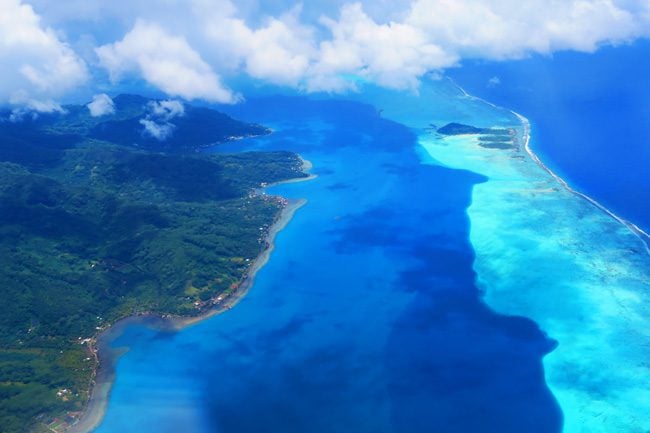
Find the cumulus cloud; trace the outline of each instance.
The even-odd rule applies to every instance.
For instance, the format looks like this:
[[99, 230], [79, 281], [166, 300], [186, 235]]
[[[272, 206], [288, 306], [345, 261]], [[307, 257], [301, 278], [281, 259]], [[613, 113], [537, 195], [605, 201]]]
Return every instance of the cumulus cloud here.
[[165, 100], [161, 101], [153, 101], [148, 104], [148, 107], [152, 116], [158, 118], [168, 121], [176, 117], [180, 117], [184, 116], [185, 112], [184, 106], [182, 102], [177, 100]]
[[115, 108], [113, 100], [106, 94], [98, 94], [93, 96], [93, 101], [86, 105], [92, 117], [100, 117], [106, 115], [115, 113]]
[[142, 119], [138, 122], [144, 126], [144, 134], [154, 138], [159, 141], [164, 141], [171, 137], [175, 128], [175, 125], [168, 123], [159, 123], [153, 120], [147, 119]]
[[30, 97], [27, 93], [19, 91], [19, 92], [13, 95], [9, 102], [14, 106], [9, 115], [8, 120], [12, 122], [20, 122], [26, 118], [37, 119], [41, 113], [56, 113], [65, 114], [65, 110], [56, 102], [50, 99], [35, 99]]
[[[458, 66], [465, 59], [501, 60], [522, 58], [533, 53], [548, 54], [562, 50], [593, 51], [604, 45], [625, 43], [640, 37], [650, 36], [650, 2], [646, 0], [525, 0], [316, 0], [297, 5], [296, 0], [275, 0], [269, 3], [253, 0], [165, 0], [152, 8], [148, 0], [130, 0], [127, 4], [94, 0], [33, 0], [49, 24], [77, 29], [80, 22], [97, 23], [105, 30], [77, 37], [101, 41], [95, 50], [101, 67], [107, 70], [113, 83], [125, 78], [139, 78], [173, 97], [231, 103], [240, 97], [223, 84], [223, 77], [246, 76], [256, 80], [311, 91], [339, 92], [357, 88], [358, 83], [368, 81], [393, 88], [416, 90], [422, 76]], [[0, 0], [2, 19], [10, 24], [0, 26], [0, 47], [4, 47], [11, 38], [30, 33], [15, 28], [17, 20], [44, 38], [27, 38], [31, 44], [43, 48], [47, 39], [54, 50], [39, 50], [38, 62], [12, 61], [14, 74], [35, 89], [59, 89], [56, 71], [74, 83], [72, 70], [84, 71], [84, 65], [67, 45], [41, 24], [33, 10], [15, 0]], [[13, 19], [17, 12], [5, 13], [14, 8], [31, 19]], [[5, 48], [0, 48], [0, 57], [7, 57]]]
[[201, 36], [205, 37], [209, 43], [208, 51], [214, 51], [220, 63], [236, 68], [240, 68], [251, 77], [276, 84], [297, 86], [304, 77], [315, 54], [316, 42], [313, 28], [300, 22], [301, 7], [297, 6], [277, 17], [269, 17], [257, 28], [250, 27], [243, 19], [236, 16], [237, 9], [230, 1], [212, 2], [201, 0], [194, 0], [194, 13], [200, 25]]
[[147, 135], [160, 141], [164, 141], [171, 137], [176, 127], [171, 121], [177, 117], [181, 117], [185, 115], [185, 111], [183, 103], [177, 100], [164, 100], [162, 101], [152, 101], [147, 105], [148, 113], [145, 118], [140, 119], [139, 123], [144, 126], [143, 134]]
[[22, 111], [33, 112], [36, 114], [41, 113], [52, 113], [56, 112], [60, 113], [64, 113], [65, 111], [58, 103], [51, 99], [41, 99], [43, 98], [36, 99], [31, 97], [29, 93], [22, 90], [18, 90], [14, 92], [9, 101], [11, 105], [18, 106], [13, 110], [16, 112]]
[[469, 0], [415, 0], [411, 6], [409, 14], [404, 20], [407, 25], [422, 29], [430, 40], [435, 40], [449, 51], [455, 52], [462, 57], [497, 59], [519, 58], [533, 52], [545, 54], [560, 50], [594, 51], [602, 43], [620, 43], [647, 34], [647, 24], [636, 18], [633, 13], [621, 6], [614, 0], [498, 0], [475, 1]]
[[200, 98], [209, 101], [223, 103], [233, 103], [238, 97], [223, 85], [219, 77], [212, 69], [188, 43], [184, 37], [170, 34], [161, 25], [138, 20], [130, 32], [120, 41], [97, 48], [96, 52], [103, 66], [107, 68], [113, 81], [117, 81], [125, 74], [133, 72], [139, 73], [144, 79], [170, 95], [182, 97], [189, 100]]
[[355, 88], [359, 79], [394, 88], [416, 89], [422, 76], [458, 65], [461, 60], [470, 58], [497, 60], [521, 58], [533, 53], [547, 54], [560, 50], [594, 51], [602, 45], [623, 43], [650, 34], [650, 7], [645, 0], [457, 0], [419, 0], [393, 2], [389, 13], [377, 14], [377, 2], [333, 2], [337, 7], [326, 11], [315, 21], [304, 20], [305, 11], [286, 2], [289, 11], [276, 17], [266, 17], [255, 26], [238, 16], [238, 8], [231, 1], [210, 2], [206, 0], [193, 0], [193, 10], [200, 33], [193, 39], [209, 41], [203, 51], [221, 67], [245, 73], [254, 78], [311, 91], [343, 91]]
[[53, 111], [61, 108], [52, 100], [81, 83], [85, 82], [88, 77], [85, 63], [75, 54], [68, 44], [62, 41], [55, 31], [42, 25], [41, 19], [34, 11], [32, 7], [17, 0], [0, 0], [0, 63], [2, 67], [0, 83], [0, 104], [20, 105], [38, 111]]
[[320, 21], [331, 31], [332, 38], [321, 43], [318, 58], [312, 70], [313, 76], [308, 78], [308, 88], [312, 90], [327, 90], [332, 76], [340, 77], [344, 74], [355, 74], [384, 86], [399, 88], [416, 88], [419, 77], [432, 70], [441, 69], [454, 65], [458, 59], [455, 54], [447, 52], [441, 47], [429, 41], [423, 31], [416, 27], [401, 23], [391, 22], [384, 24], [378, 24], [365, 13], [360, 3], [343, 6], [338, 20], [324, 18]]

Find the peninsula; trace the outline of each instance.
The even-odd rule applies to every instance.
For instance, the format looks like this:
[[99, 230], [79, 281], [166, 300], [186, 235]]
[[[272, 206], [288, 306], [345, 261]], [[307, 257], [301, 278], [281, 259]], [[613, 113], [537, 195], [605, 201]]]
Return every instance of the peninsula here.
[[69, 106], [61, 113], [16, 118], [5, 112], [0, 127], [0, 285], [3, 291], [0, 319], [0, 419], [3, 433], [61, 431], [77, 420], [88, 401], [98, 363], [94, 346], [95, 336], [122, 318], [145, 313], [189, 318], [201, 315], [243, 290], [239, 287], [254, 270], [255, 260], [269, 248], [268, 236], [289, 202], [283, 198], [258, 193], [260, 186], [308, 176], [298, 155], [288, 152], [207, 153], [202, 150], [222, 142], [270, 133], [264, 126], [240, 122], [214, 110], [190, 106], [177, 101], [152, 100], [132, 95], [116, 96], [112, 113], [93, 117], [86, 106]]

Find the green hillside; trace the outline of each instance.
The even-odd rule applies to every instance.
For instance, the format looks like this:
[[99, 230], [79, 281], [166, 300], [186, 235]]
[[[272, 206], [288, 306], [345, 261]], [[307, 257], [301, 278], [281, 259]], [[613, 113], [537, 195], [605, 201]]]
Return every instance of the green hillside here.
[[222, 132], [216, 124], [203, 124], [221, 113], [187, 110], [184, 118], [192, 132], [186, 142], [180, 126], [175, 131], [174, 151], [163, 152], [171, 143], [156, 145], [156, 152], [130, 146], [129, 139], [116, 139], [121, 145], [94, 138], [96, 127], [112, 122], [124, 122], [119, 137], [139, 136], [140, 129], [128, 131], [128, 119], [137, 109], [132, 106], [102, 121], [83, 114], [84, 108], [68, 108], [68, 114], [13, 123], [0, 123], [0, 348], [0, 432], [6, 433], [22, 432], [49, 423], [54, 416], [80, 410], [87, 399], [95, 361], [82, 342], [113, 321], [140, 311], [187, 315], [199, 313], [198, 305], [239, 284], [251, 263], [265, 247], [263, 233], [275, 221], [283, 204], [280, 199], [252, 193], [262, 184], [303, 176], [299, 156], [286, 152], [223, 154], [195, 153], [205, 143], [196, 138], [231, 135], [230, 125], [237, 124], [243, 134], [253, 135], [266, 129], [231, 120]]

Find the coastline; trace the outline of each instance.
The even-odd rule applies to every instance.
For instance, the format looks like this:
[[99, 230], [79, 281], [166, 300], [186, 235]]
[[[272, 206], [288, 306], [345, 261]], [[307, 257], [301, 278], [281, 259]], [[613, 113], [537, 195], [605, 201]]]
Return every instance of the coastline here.
[[528, 119], [517, 112], [511, 111], [521, 122], [524, 128], [523, 137], [523, 148], [533, 161], [537, 164], [559, 183], [569, 192], [585, 200], [626, 227], [640, 239], [644, 245], [648, 254], [650, 254], [650, 235], [635, 224], [619, 216], [596, 200], [585, 194], [572, 188], [566, 181], [546, 165], [530, 147], [530, 123]]
[[[531, 130], [530, 121], [522, 115], [512, 110], [508, 110], [519, 119], [524, 128], [523, 137], [523, 148], [530, 158], [539, 166], [550, 175], [568, 191], [573, 194], [587, 201], [594, 206], [611, 217], [631, 231], [643, 244], [648, 254], [650, 255], [650, 234], [647, 233], [637, 225], [621, 217], [588, 195], [576, 190], [569, 185], [569, 183], [547, 166], [530, 147], [530, 138]], [[476, 96], [470, 94], [453, 80], [449, 78], [450, 82], [461, 91], [464, 96], [471, 99], [478, 100], [486, 104], [495, 108], [500, 108], [496, 105]]]
[[271, 183], [267, 185], [264, 189], [279, 185], [303, 182], [312, 180], [318, 177], [316, 175], [308, 172], [314, 167], [311, 161], [305, 159], [299, 156], [301, 163], [301, 171], [308, 174], [308, 176], [304, 177], [290, 179]]
[[[307, 203], [306, 199], [291, 200], [281, 211], [279, 215], [271, 226], [265, 238], [267, 246], [254, 261], [244, 276], [238, 289], [217, 305], [198, 315], [185, 317], [164, 315], [153, 313], [143, 313], [122, 318], [95, 336], [89, 346], [89, 352], [95, 357], [97, 364], [91, 383], [90, 397], [77, 421], [64, 431], [68, 433], [90, 433], [98, 427], [105, 416], [111, 390], [115, 377], [115, 368], [117, 360], [127, 351], [111, 348], [111, 343], [122, 334], [125, 327], [137, 324], [163, 330], [178, 331], [201, 322], [216, 315], [224, 313], [230, 310], [240, 302], [249, 292], [253, 285], [257, 274], [269, 260], [275, 247], [275, 238], [288, 224], [299, 209]], [[314, 179], [316, 175], [310, 174], [306, 177], [286, 180], [267, 185], [269, 187], [281, 184], [306, 181]], [[311, 162], [300, 157], [302, 164], [302, 172], [308, 172], [313, 166]]]
[[307, 200], [302, 199], [289, 202], [289, 204], [283, 208], [279, 216], [269, 230], [266, 239], [268, 246], [255, 260], [247, 272], [237, 291], [226, 298], [218, 305], [199, 315], [188, 317], [172, 316], [163, 318], [167, 325], [162, 329], [169, 329], [177, 331], [198, 323], [204, 320], [227, 311], [231, 309], [239, 303], [248, 293], [253, 285], [256, 275], [264, 266], [268, 261], [275, 247], [275, 238], [279, 232], [283, 230], [291, 220], [298, 209], [307, 204]]
[[[517, 127], [519, 141], [515, 153], [490, 152], [479, 148], [474, 139], [458, 140], [458, 147], [435, 146], [435, 139], [422, 140], [432, 158], [447, 166], [478, 172], [491, 180], [477, 186], [468, 213], [471, 223], [470, 240], [476, 252], [473, 264], [485, 304], [498, 313], [529, 318], [548, 336], [559, 343], [555, 350], [543, 356], [542, 365], [546, 384], [562, 413], [562, 430], [568, 433], [650, 431], [647, 417], [649, 389], [646, 371], [648, 355], [647, 333], [638, 331], [648, 329], [648, 256], [638, 243], [644, 236], [608, 209], [570, 187], [567, 182], [547, 167], [532, 149], [531, 124], [522, 116], [497, 106], [508, 116], [507, 122]], [[472, 104], [484, 104], [480, 98], [472, 98]], [[482, 112], [476, 109], [479, 119]]]

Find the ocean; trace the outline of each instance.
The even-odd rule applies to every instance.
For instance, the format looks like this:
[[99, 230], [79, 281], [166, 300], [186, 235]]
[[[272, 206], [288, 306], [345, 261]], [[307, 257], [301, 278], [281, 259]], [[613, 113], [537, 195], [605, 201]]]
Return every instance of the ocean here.
[[129, 349], [116, 364], [116, 378], [100, 433], [156, 432], [417, 432], [611, 432], [650, 428], [644, 416], [650, 408], [650, 376], [645, 365], [650, 349], [638, 342], [648, 341], [650, 261], [642, 243], [623, 225], [563, 188], [521, 150], [487, 149], [478, 145], [476, 137], [441, 137], [429, 127], [455, 121], [483, 127], [500, 126], [514, 129], [521, 144], [528, 130], [513, 113], [464, 94], [451, 80], [427, 81], [418, 96], [372, 88], [350, 98], [265, 97], [229, 109], [238, 118], [262, 123], [275, 130], [271, 136], [221, 145], [217, 151], [289, 149], [312, 161], [315, 180], [275, 186], [268, 193], [308, 200], [278, 237], [270, 261], [259, 273], [250, 292], [234, 309], [176, 333], [140, 325], [127, 326], [112, 342], [113, 347]]
[[534, 130], [532, 146], [546, 164], [568, 181], [573, 187], [597, 200], [617, 214], [650, 232], [650, 126], [650, 40], [638, 40], [632, 44], [615, 47], [604, 47], [594, 53], [558, 52], [551, 57], [536, 55], [524, 60], [503, 62], [469, 62], [462, 67], [450, 72], [450, 76], [470, 93], [496, 104], [515, 110], [531, 120]]

